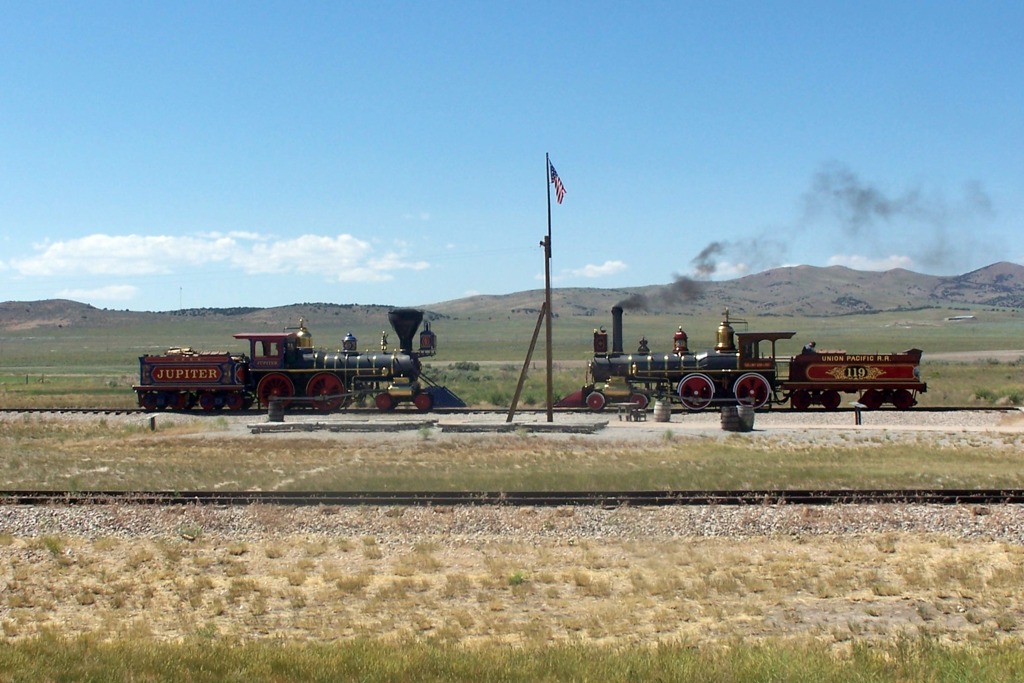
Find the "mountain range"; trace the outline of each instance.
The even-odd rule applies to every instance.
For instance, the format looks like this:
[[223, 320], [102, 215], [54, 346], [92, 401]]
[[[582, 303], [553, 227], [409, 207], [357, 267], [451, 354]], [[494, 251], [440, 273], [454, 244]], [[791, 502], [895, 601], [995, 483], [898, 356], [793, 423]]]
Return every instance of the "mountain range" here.
[[[938, 308], [969, 310], [980, 308], [1024, 309], [1024, 265], [1000, 262], [961, 275], [935, 276], [898, 269], [881, 272], [861, 271], [839, 266], [824, 267], [804, 266], [781, 267], [730, 280], [717, 281], [697, 280], [681, 277], [670, 283], [620, 289], [582, 288], [553, 288], [552, 309], [558, 317], [605, 316], [613, 306], [656, 314], [717, 312], [726, 307], [748, 316], [830, 316]], [[368, 321], [375, 325], [390, 306], [328, 303], [297, 303], [290, 306], [270, 308], [188, 309], [163, 312], [138, 312], [97, 308], [81, 302], [54, 300], [0, 303], [0, 330], [12, 331], [51, 327], [96, 327], [165, 322], [178, 317], [217, 317], [234, 319], [241, 325], [261, 326], [305, 315], [344, 316], [351, 321]], [[499, 316], [536, 318], [545, 295], [542, 289], [499, 295], [481, 295], [417, 306], [428, 311], [431, 318], [477, 319]]]
[[[782, 267], [730, 280], [708, 281], [680, 278], [671, 283], [624, 289], [558, 288], [552, 290], [552, 307], [556, 314], [573, 316], [606, 315], [614, 304], [655, 314], [718, 312], [725, 307], [752, 316], [830, 316], [934, 308], [1024, 308], [1024, 266], [1008, 262], [999, 262], [965, 274], [953, 276], [935, 276], [899, 269], [880, 272], [855, 270], [840, 266], [823, 267], [807, 266]], [[476, 317], [483, 314], [527, 312], [535, 316], [544, 297], [542, 289], [511, 294], [492, 296], [473, 296], [426, 306], [427, 310], [453, 317]]]

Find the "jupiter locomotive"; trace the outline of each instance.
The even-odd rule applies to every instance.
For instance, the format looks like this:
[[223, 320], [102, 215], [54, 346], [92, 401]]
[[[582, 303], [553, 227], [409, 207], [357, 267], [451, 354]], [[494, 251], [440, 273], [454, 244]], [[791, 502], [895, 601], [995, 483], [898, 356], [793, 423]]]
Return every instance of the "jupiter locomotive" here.
[[622, 307], [612, 308], [612, 338], [609, 350], [607, 333], [602, 329], [594, 332], [594, 355], [588, 366], [588, 385], [559, 401], [559, 407], [585, 406], [597, 412], [609, 402], [630, 402], [645, 408], [652, 396], [674, 397], [688, 410], [699, 411], [711, 406], [746, 405], [754, 408], [788, 404], [799, 411], [818, 404], [827, 410], [838, 409], [843, 393], [854, 394], [865, 409], [874, 410], [888, 403], [903, 411], [917, 403], [917, 395], [928, 390], [920, 378], [921, 349], [889, 354], [849, 354], [844, 351], [808, 352], [792, 357], [778, 354], [777, 342], [793, 338], [796, 332], [736, 332], [732, 324], [746, 322], [730, 318], [727, 310], [717, 330], [715, 347], [695, 354], [688, 347], [688, 338], [681, 326], [674, 335], [672, 352], [652, 354], [643, 338], [636, 354], [624, 353], [622, 339]]
[[[234, 338], [248, 342], [248, 353], [198, 352], [188, 348], [174, 348], [161, 355], [140, 356], [140, 381], [134, 388], [140, 406], [147, 410], [187, 410], [196, 407], [209, 411], [225, 408], [235, 410], [251, 407], [255, 403], [267, 407], [273, 399], [288, 407], [308, 406], [325, 413], [336, 410], [356, 398], [371, 397], [379, 410], [388, 411], [403, 403], [411, 403], [419, 412], [442, 407], [464, 407], [464, 402], [446, 388], [434, 385], [423, 373], [420, 358], [436, 353], [436, 336], [427, 325], [418, 333], [424, 312], [414, 309], [393, 309], [387, 317], [399, 340], [399, 349], [388, 351], [387, 335], [382, 335], [380, 352], [359, 352], [356, 337], [348, 334], [338, 351], [315, 349], [311, 334], [301, 319], [299, 326], [275, 333], [237, 333]], [[417, 337], [419, 349], [412, 349]]]

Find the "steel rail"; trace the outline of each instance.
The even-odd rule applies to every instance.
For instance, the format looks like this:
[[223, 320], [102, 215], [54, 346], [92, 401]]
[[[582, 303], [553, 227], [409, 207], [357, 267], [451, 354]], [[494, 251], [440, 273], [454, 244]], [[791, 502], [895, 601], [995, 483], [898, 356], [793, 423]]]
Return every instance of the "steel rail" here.
[[[147, 411], [141, 408], [91, 408], [85, 407], [29, 408], [8, 407], [0, 409], [0, 413], [26, 414], [37, 413], [47, 414], [54, 413], [113, 415], [184, 415], [200, 417], [235, 416], [261, 416], [267, 414], [267, 410], [254, 408], [233, 411], [225, 410], [206, 411], [199, 409], [183, 411]], [[375, 408], [347, 408], [328, 413], [318, 413], [312, 410], [288, 413], [293, 416], [307, 416], [370, 415], [488, 414], [507, 415], [507, 408], [467, 408], [436, 408], [426, 413], [411, 409], [383, 413]], [[883, 407], [873, 411], [863, 411], [867, 415], [896, 413], [900, 414], [962, 412], [1010, 412], [1020, 410], [1013, 406], [933, 406], [929, 407], [915, 407], [904, 411]], [[853, 413], [857, 409], [845, 406], [829, 412], [820, 408], [810, 408], [803, 410], [781, 407], [757, 410], [756, 414], [820, 414]], [[614, 413], [595, 413], [587, 408], [556, 408], [555, 413], [574, 414], [579, 413], [597, 415]], [[716, 411], [691, 411], [675, 406], [671, 412], [678, 415], [712, 413]], [[526, 414], [544, 414], [545, 408], [519, 408], [516, 412]]]
[[712, 491], [682, 490], [648, 491], [364, 491], [338, 492], [296, 491], [291, 492], [229, 491], [61, 491], [15, 490], [0, 491], [0, 505], [99, 505], [126, 504], [150, 506], [221, 506], [272, 505], [305, 506], [500, 506], [523, 507], [579, 506], [594, 507], [737, 506], [909, 504], [958, 505], [1024, 504], [1024, 489], [961, 489], [783, 490], [732, 490]]

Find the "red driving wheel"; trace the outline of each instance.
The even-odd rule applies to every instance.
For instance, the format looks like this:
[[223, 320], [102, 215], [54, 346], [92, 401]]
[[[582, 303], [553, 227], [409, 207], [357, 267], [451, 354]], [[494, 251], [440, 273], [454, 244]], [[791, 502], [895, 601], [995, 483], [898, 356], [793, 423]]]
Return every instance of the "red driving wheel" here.
[[733, 387], [734, 394], [738, 402], [744, 405], [748, 405], [756, 409], [764, 405], [771, 396], [771, 386], [765, 377], [756, 373], [746, 373], [738, 378]]
[[710, 378], [702, 374], [691, 374], [681, 379], [677, 388], [677, 392], [683, 405], [691, 410], [702, 410], [710, 404], [714, 396], [715, 390], [714, 384]]
[[338, 377], [331, 373], [323, 372], [313, 376], [307, 385], [306, 394], [310, 398], [322, 398], [313, 404], [316, 410], [323, 413], [333, 412], [340, 407], [344, 399], [341, 395], [345, 393], [344, 385]]
[[[257, 393], [261, 406], [269, 406], [271, 399], [287, 399], [295, 396], [295, 390], [294, 385], [289, 377], [283, 374], [277, 373], [271, 373], [262, 378], [257, 387]], [[288, 402], [284, 401], [284, 407], [287, 407]]]

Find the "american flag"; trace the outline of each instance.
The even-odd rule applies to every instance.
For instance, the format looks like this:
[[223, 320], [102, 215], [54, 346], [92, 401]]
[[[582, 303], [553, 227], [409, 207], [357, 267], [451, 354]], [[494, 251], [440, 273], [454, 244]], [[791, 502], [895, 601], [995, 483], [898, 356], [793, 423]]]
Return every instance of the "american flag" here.
[[553, 165], [549, 164], [550, 168], [550, 179], [555, 188], [557, 203], [561, 204], [566, 193], [565, 188]]

